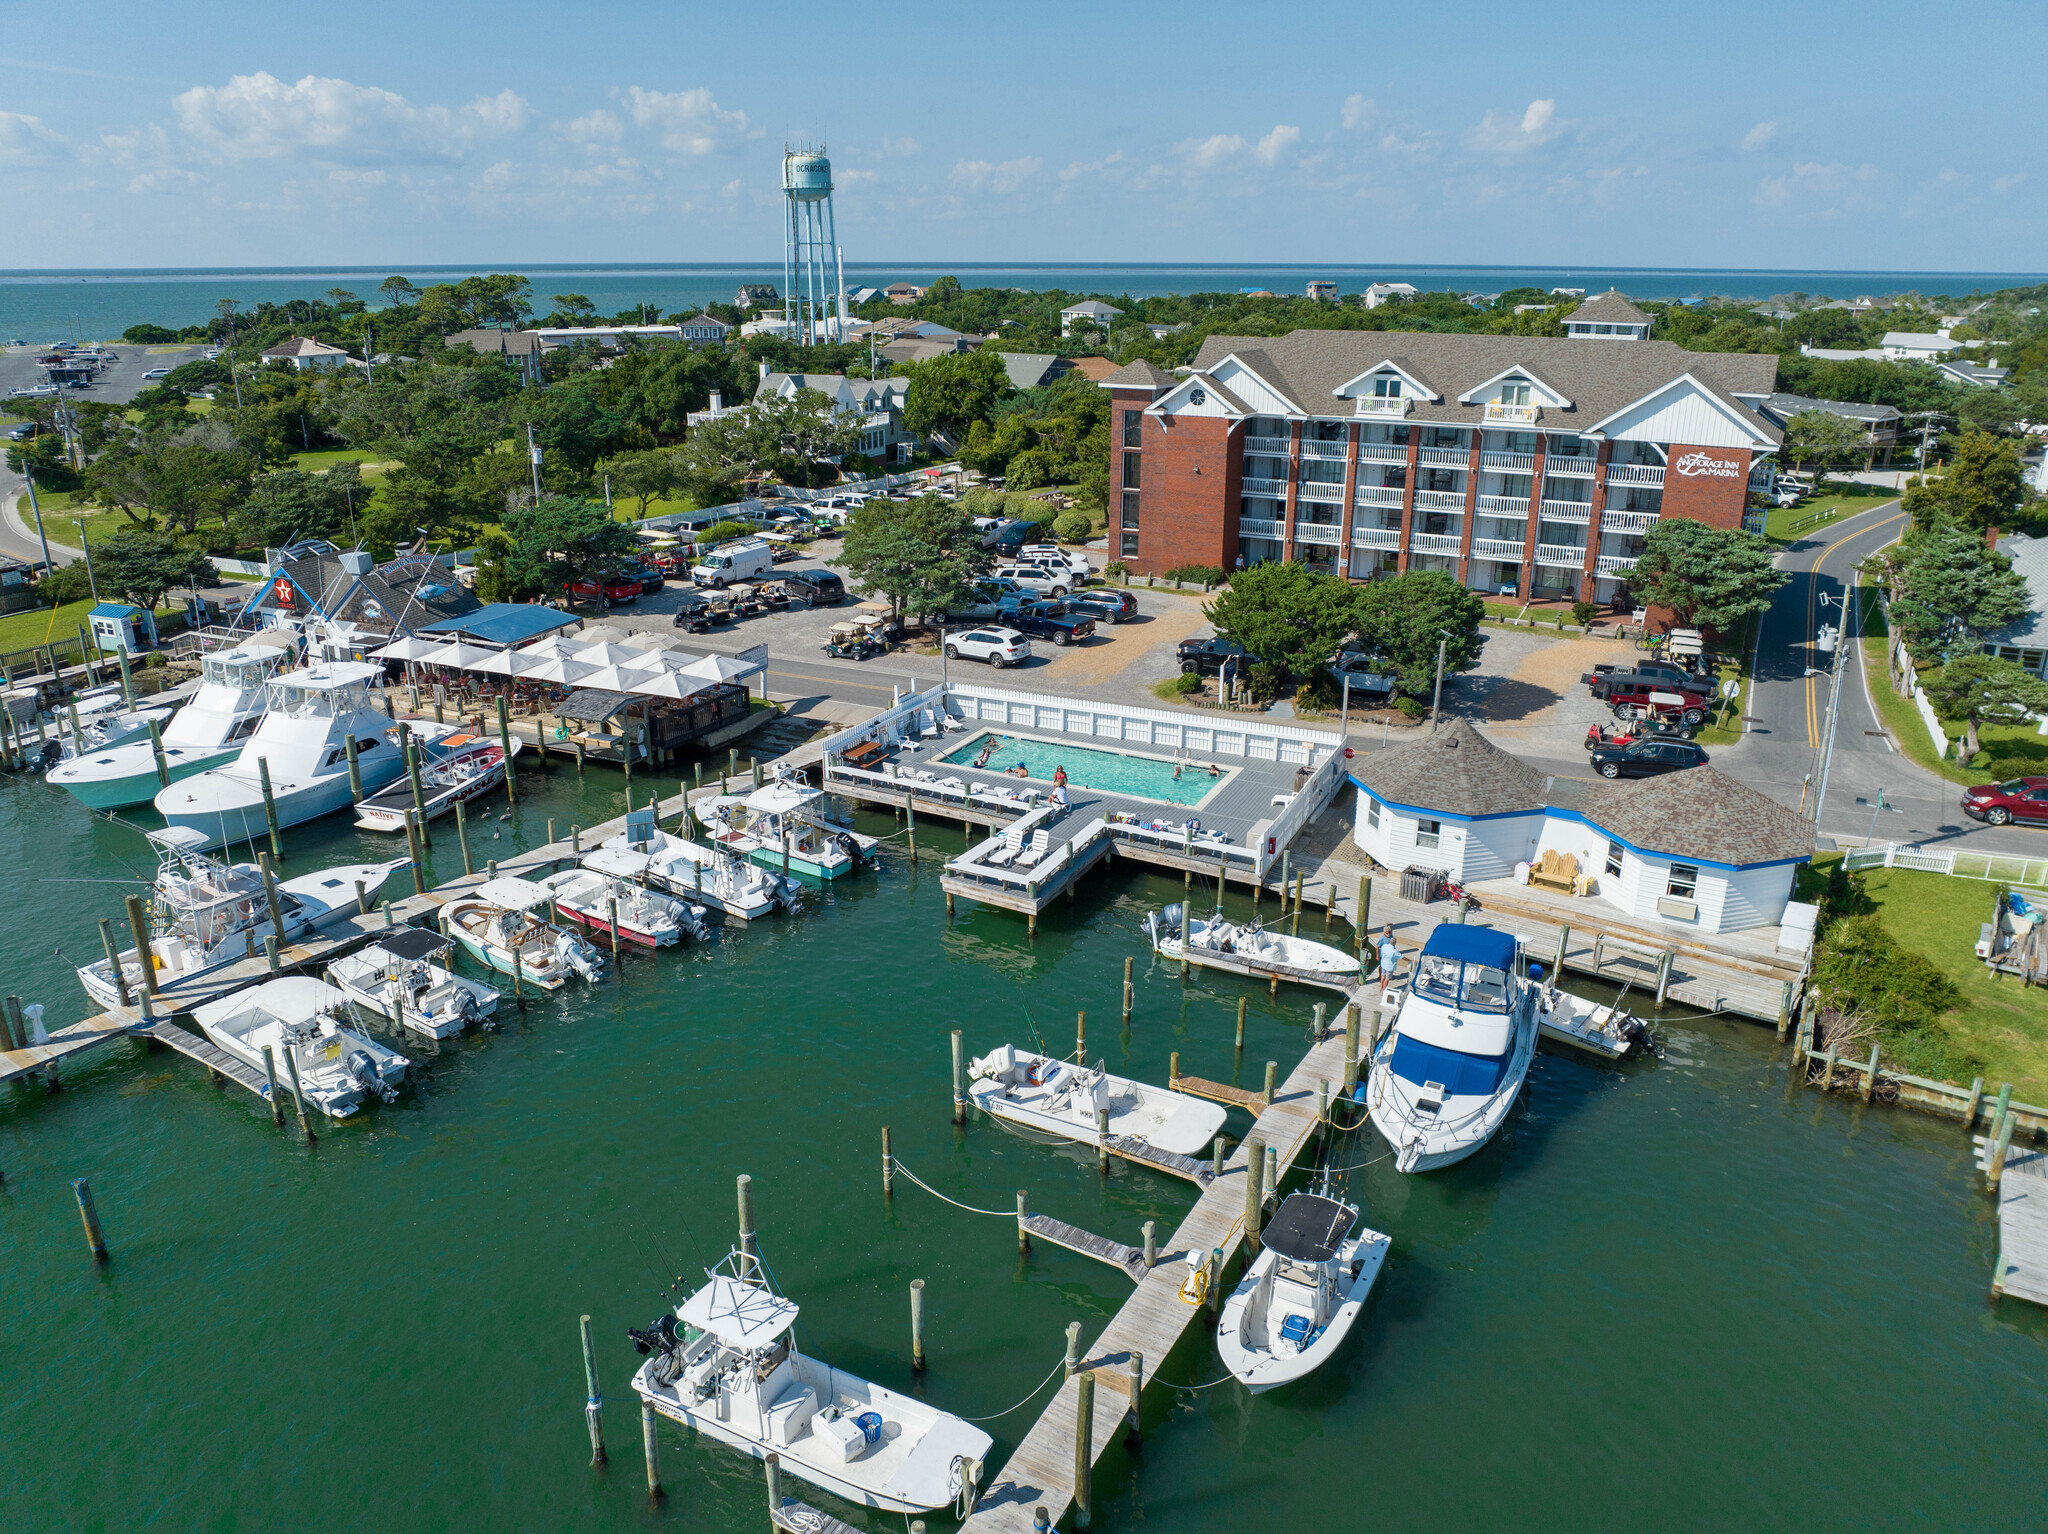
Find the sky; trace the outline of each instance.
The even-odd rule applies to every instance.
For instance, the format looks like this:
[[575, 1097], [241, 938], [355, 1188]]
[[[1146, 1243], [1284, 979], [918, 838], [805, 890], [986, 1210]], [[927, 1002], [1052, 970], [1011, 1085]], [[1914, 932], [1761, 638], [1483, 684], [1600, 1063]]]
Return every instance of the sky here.
[[891, 6], [492, 3], [302, 5], [76, 0], [60, 8], [0, 1], [0, 268], [479, 263], [778, 261], [781, 247], [780, 155], [786, 142], [826, 143], [836, 169], [838, 233], [849, 261], [1297, 262], [2011, 271], [2036, 269], [2048, 244], [2048, 190], [2027, 63], [2048, 52], [2048, 6], [1969, 2], [1939, 12], [1889, 3], [1256, 8], [1208, 3], [984, 7], [905, 0]]

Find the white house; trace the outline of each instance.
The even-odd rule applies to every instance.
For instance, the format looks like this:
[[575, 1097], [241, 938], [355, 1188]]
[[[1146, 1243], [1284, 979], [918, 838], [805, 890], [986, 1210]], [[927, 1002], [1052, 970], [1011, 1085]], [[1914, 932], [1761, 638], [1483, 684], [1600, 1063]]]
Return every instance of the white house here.
[[1382, 283], [1376, 282], [1368, 286], [1363, 292], [1363, 302], [1368, 309], [1373, 309], [1393, 299], [1405, 299], [1418, 296], [1419, 291], [1414, 285], [1403, 282]]
[[1904, 332], [1885, 332], [1879, 345], [1884, 357], [1892, 361], [1917, 361], [1936, 362], [1942, 360], [1952, 353], [1964, 349], [1965, 344], [1940, 334]]
[[1650, 316], [1637, 308], [1615, 289], [1582, 303], [1565, 321], [1567, 336], [1622, 340], [1643, 340], [1648, 339], [1652, 323]]
[[693, 346], [721, 345], [725, 344], [731, 326], [705, 311], [683, 320], [678, 327], [680, 338]]
[[1076, 322], [1084, 322], [1092, 324], [1106, 331], [1111, 320], [1121, 316], [1122, 311], [1100, 301], [1088, 300], [1060, 311], [1061, 331], [1062, 336], [1070, 335]]
[[310, 338], [294, 336], [263, 351], [260, 356], [267, 363], [287, 365], [298, 371], [329, 371], [349, 365], [352, 359], [346, 351]]
[[1462, 719], [1406, 746], [1364, 757], [1351, 775], [1359, 796], [1353, 837], [1376, 861], [1393, 868], [1432, 867], [1465, 884], [1511, 878], [1518, 862], [1535, 862], [1550, 849], [1570, 854], [1593, 882], [1589, 897], [1630, 921], [1715, 934], [1780, 923], [1798, 867], [1813, 855], [1812, 827], [1794, 812], [1708, 767], [1618, 784], [1549, 778], [1495, 746]]

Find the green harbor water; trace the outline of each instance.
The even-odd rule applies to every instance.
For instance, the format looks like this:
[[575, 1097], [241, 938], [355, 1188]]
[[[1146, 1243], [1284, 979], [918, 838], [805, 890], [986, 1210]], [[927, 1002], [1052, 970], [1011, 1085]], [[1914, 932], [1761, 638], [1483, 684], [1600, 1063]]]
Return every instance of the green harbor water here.
[[[0, 1088], [1, 1529], [329, 1527], [759, 1531], [768, 1527], [758, 1465], [663, 1425], [664, 1503], [645, 1496], [626, 1330], [657, 1315], [670, 1282], [722, 1257], [734, 1233], [734, 1174], [753, 1174], [762, 1252], [802, 1310], [800, 1347], [972, 1418], [1009, 1408], [1053, 1367], [1071, 1319], [1092, 1338], [1130, 1290], [1112, 1269], [1042, 1246], [1020, 1266], [1012, 1223], [955, 1209], [902, 1182], [890, 1208], [878, 1186], [881, 1126], [905, 1165], [964, 1204], [1004, 1209], [1024, 1187], [1036, 1209], [1133, 1244], [1148, 1217], [1164, 1237], [1193, 1199], [1186, 1185], [1121, 1165], [1104, 1181], [1086, 1154], [948, 1122], [947, 1030], [980, 1052], [1006, 1039], [1070, 1049], [1076, 1009], [1111, 1067], [1159, 1081], [1175, 1048], [1189, 1073], [1256, 1083], [1268, 1058], [1292, 1068], [1315, 994], [1175, 975], [1149, 962], [1137, 921], [1180, 886], [1119, 862], [1026, 938], [1020, 918], [965, 907], [949, 925], [937, 877], [960, 837], [927, 830], [915, 867], [895, 840], [880, 871], [813, 894], [808, 911], [658, 957], [628, 956], [621, 980], [505, 1010], [499, 1032], [405, 1049], [416, 1065], [399, 1103], [329, 1126], [310, 1149], [182, 1057], [121, 1041], [68, 1067], [63, 1090]], [[2012, 1528], [2039, 1521], [2048, 1474], [2048, 1314], [1987, 1299], [1993, 1220], [1959, 1127], [1796, 1089], [1767, 1027], [1669, 1017], [1667, 1059], [1610, 1068], [1544, 1053], [1510, 1126], [1475, 1159], [1426, 1178], [1365, 1164], [1349, 1180], [1394, 1249], [1371, 1306], [1335, 1364], [1289, 1394], [1250, 1399], [1223, 1374], [1201, 1328], [1157, 1371], [1140, 1452], [1113, 1449], [1097, 1476], [1099, 1530]], [[86, 1012], [71, 971], [150, 863], [142, 838], [31, 782], [0, 783], [14, 910], [0, 931], [0, 988], [46, 1004], [53, 1025]], [[618, 812], [618, 775], [556, 768], [507, 820], [471, 821], [480, 860]], [[595, 1318], [612, 1466], [588, 1467], [576, 1317]], [[287, 832], [290, 873], [393, 847], [334, 821]], [[69, 1179], [91, 1179], [114, 1256], [97, 1271], [85, 1251]], [[910, 1374], [907, 1289], [925, 1279], [930, 1372]], [[796, 1486], [856, 1528], [900, 1531], [905, 1523]], [[1135, 1017], [1120, 1030], [1116, 1005], [1124, 956], [1138, 955]], [[1043, 1398], [991, 1424], [1001, 1462]], [[1239, 996], [1251, 998], [1244, 1062], [1232, 1058]], [[1384, 1151], [1367, 1129], [1340, 1151], [1361, 1164]], [[460, 871], [449, 823], [433, 862]]]

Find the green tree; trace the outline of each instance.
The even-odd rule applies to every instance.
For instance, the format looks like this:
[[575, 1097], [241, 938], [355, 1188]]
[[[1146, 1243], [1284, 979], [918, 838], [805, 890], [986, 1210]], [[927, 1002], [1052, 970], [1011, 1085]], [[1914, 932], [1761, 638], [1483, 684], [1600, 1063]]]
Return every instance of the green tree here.
[[1911, 532], [1887, 554], [1886, 569], [1891, 595], [1890, 616], [1894, 633], [1917, 652], [1932, 648], [1945, 655], [1976, 648], [1982, 636], [2021, 617], [2031, 606], [2027, 584], [2007, 557], [1987, 548], [1982, 538], [1945, 521], [1931, 530]]
[[1958, 765], [1964, 765], [1980, 751], [1980, 726], [1984, 723], [2021, 723], [2032, 713], [2048, 711], [2048, 684], [2016, 663], [1979, 652], [1957, 658], [1932, 675], [1923, 675], [1921, 682], [1930, 701], [1941, 717], [1965, 722], [1965, 737], [1958, 754]]
[[536, 505], [507, 512], [502, 525], [513, 546], [504, 555], [504, 569], [512, 582], [527, 590], [564, 590], [574, 584], [590, 581], [615, 570], [636, 545], [630, 529], [613, 520], [602, 503], [560, 496], [544, 496]]
[[1411, 571], [1389, 579], [1370, 582], [1359, 590], [1359, 635], [1367, 647], [1391, 665], [1404, 693], [1421, 697], [1433, 690], [1439, 643], [1444, 645], [1444, 673], [1448, 676], [1477, 668], [1485, 639], [1480, 627], [1485, 608], [1480, 596], [1444, 571]]
[[249, 496], [233, 514], [230, 525], [236, 539], [246, 547], [275, 547], [308, 538], [352, 540], [351, 527], [355, 505], [367, 502], [357, 463], [344, 460], [325, 473], [313, 473], [295, 469], [274, 470], [257, 478]]
[[1684, 517], [1660, 519], [1650, 530], [1629, 585], [1649, 604], [1671, 610], [1679, 626], [1700, 627], [1728, 634], [1751, 615], [1767, 610], [1774, 592], [1786, 583], [1787, 575], [1773, 568], [1771, 547], [1761, 537], [1735, 529], [1716, 528]]
[[900, 370], [910, 381], [904, 409], [904, 426], [920, 437], [940, 432], [957, 442], [966, 437], [974, 421], [988, 418], [998, 400], [1009, 391], [1008, 377], [999, 354], [986, 349], [934, 357], [926, 362], [907, 365]]
[[1828, 411], [1810, 410], [1794, 414], [1785, 426], [1781, 458], [1797, 467], [1838, 470], [1860, 467], [1868, 456], [1868, 445], [1864, 432], [1851, 420]]
[[1981, 532], [1991, 526], [2007, 526], [2028, 495], [2019, 442], [1978, 431], [1951, 438], [1953, 457], [1940, 474], [1909, 480], [1902, 503], [1922, 530], [1944, 520]]
[[597, 463], [597, 471], [608, 479], [614, 496], [628, 496], [637, 500], [639, 515], [643, 519], [649, 515], [649, 507], [654, 500], [674, 496], [680, 487], [680, 472], [676, 453], [666, 449], [648, 449], [614, 455]]
[[1203, 608], [1219, 634], [1240, 642], [1255, 659], [1251, 681], [1255, 691], [1270, 697], [1286, 676], [1305, 683], [1316, 670], [1323, 667], [1360, 625], [1364, 589], [1296, 562], [1261, 563], [1234, 575], [1228, 587]]
[[92, 571], [103, 595], [119, 595], [136, 605], [152, 611], [162, 604], [165, 594], [175, 587], [209, 585], [219, 581], [218, 572], [202, 551], [161, 533], [130, 529], [119, 532], [93, 547]]
[[941, 612], [966, 601], [973, 581], [987, 571], [992, 559], [981, 546], [968, 510], [932, 495], [920, 495], [905, 503], [873, 499], [854, 513], [846, 528], [842, 553], [832, 562], [846, 571], [856, 587], [889, 599], [893, 614]]
[[511, 536], [500, 527], [485, 527], [477, 536], [475, 563], [477, 569], [475, 592], [479, 600], [486, 603], [510, 602], [531, 593], [513, 579], [508, 563], [516, 545]]

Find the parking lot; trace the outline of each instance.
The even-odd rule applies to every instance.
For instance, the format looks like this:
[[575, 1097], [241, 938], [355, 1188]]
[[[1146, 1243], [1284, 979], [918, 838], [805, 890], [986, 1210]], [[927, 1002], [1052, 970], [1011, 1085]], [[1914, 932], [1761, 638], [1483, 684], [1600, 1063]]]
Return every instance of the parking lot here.
[[[66, 397], [107, 404], [124, 404], [155, 381], [145, 381], [142, 374], [160, 368], [172, 368], [200, 357], [206, 348], [198, 345], [140, 346], [112, 341], [108, 348], [117, 358], [86, 388], [64, 390]], [[41, 385], [46, 378], [35, 358], [46, 353], [46, 343], [0, 347], [0, 397], [16, 388]], [[18, 406], [27, 406], [30, 400], [11, 402]], [[0, 409], [6, 409], [9, 402], [0, 398]]]

